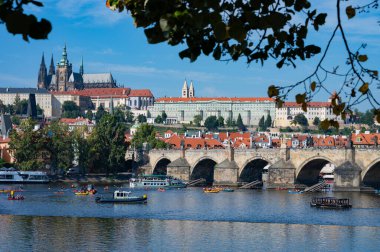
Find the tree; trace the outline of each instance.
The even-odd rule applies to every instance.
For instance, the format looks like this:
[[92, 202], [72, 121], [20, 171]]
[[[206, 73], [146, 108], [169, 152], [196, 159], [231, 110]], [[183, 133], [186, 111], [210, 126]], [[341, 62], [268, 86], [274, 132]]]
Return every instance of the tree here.
[[320, 121], [319, 117], [315, 117], [313, 121], [313, 125], [315, 126], [319, 126], [320, 122]]
[[243, 123], [240, 113], [239, 113], [236, 123], [237, 126], [239, 130], [244, 131], [246, 128], [244, 124]]
[[85, 136], [88, 132], [87, 133], [87, 128], [76, 128], [73, 132], [73, 140], [74, 158], [77, 162], [77, 163], [81, 170], [83, 175], [87, 172], [88, 172], [89, 164], [91, 158], [90, 155], [90, 144], [88, 140]]
[[96, 114], [95, 115], [95, 119], [97, 123], [99, 122], [104, 115], [108, 114], [108, 112], [103, 109], [105, 108], [101, 105], [100, 105], [97, 110]]
[[44, 111], [39, 105], [39, 104], [36, 105], [37, 115], [38, 115], [42, 116], [44, 112]]
[[102, 117], [95, 127], [91, 136], [89, 140], [90, 141], [92, 162], [95, 165], [101, 170], [105, 171], [108, 177], [110, 172], [116, 174], [125, 164], [125, 154], [127, 147], [125, 140], [125, 136], [126, 128], [125, 124], [118, 122], [115, 116], [107, 113]]
[[217, 120], [218, 124], [218, 127], [224, 127], [224, 118], [221, 116], [219, 116]]
[[297, 125], [304, 126], [308, 126], [308, 124], [309, 126], [308, 121], [304, 114], [297, 114], [294, 118], [292, 122], [296, 125], [299, 124]]
[[7, 108], [6, 105], [5, 106], [2, 100], [0, 100], [0, 113], [5, 113]]
[[125, 114], [126, 118], [126, 122], [129, 123], [133, 123], [134, 121], [134, 116], [133, 111], [132, 113], [130, 109], [127, 109], [126, 113]]
[[194, 125], [198, 127], [202, 126], [201, 125], [202, 117], [201, 115], [195, 115], [193, 121]]
[[86, 118], [90, 120], [93, 120], [94, 115], [91, 109], [87, 110], [87, 111], [85, 115]]
[[113, 115], [114, 115], [115, 119], [119, 122], [126, 122], [126, 118], [125, 114], [120, 108], [116, 108]]
[[139, 123], [143, 123], [147, 122], [147, 119], [145, 115], [141, 114], [139, 116], [138, 114], [137, 120]]
[[136, 131], [136, 132], [132, 140], [132, 145], [136, 147], [137, 148], [143, 148], [144, 143], [148, 144], [149, 148], [166, 148], [167, 144], [164, 142], [157, 139], [156, 138], [156, 132], [153, 125], [149, 125], [145, 123], [143, 123]]
[[154, 122], [158, 124], [164, 123], [163, 122], [162, 117], [159, 115], [155, 118]]
[[207, 129], [208, 131], [217, 130], [218, 126], [218, 121], [216, 116], [211, 116], [207, 117], [204, 123], [204, 125]]
[[14, 153], [16, 167], [22, 170], [37, 170], [42, 168], [43, 164], [40, 153], [41, 148], [43, 144], [43, 140], [42, 136], [41, 131], [35, 131], [34, 126], [36, 122], [29, 118], [21, 122], [18, 132], [15, 130], [11, 131], [10, 136], [11, 141], [9, 142], [9, 146], [10, 150]]
[[17, 93], [14, 101], [14, 105], [15, 113], [21, 115], [25, 114], [27, 113], [28, 101], [29, 100], [23, 99], [21, 100], [19, 95]]
[[81, 116], [81, 110], [79, 106], [73, 101], [64, 101], [64, 102], [62, 106], [62, 110], [63, 112], [61, 117], [64, 118], [76, 118]]
[[19, 116], [15, 115], [11, 117], [12, 123], [16, 125], [20, 125], [21, 121]]
[[167, 117], [167, 115], [165, 111], [162, 111], [161, 118], [162, 116], [163, 123], [166, 123]]
[[229, 116], [226, 122], [226, 125], [229, 127], [235, 127], [236, 126], [236, 122], [230, 117]]
[[266, 119], [265, 122], [265, 131], [268, 127], [269, 129], [272, 125], [272, 119], [270, 115], [271, 114], [268, 114]]
[[147, 116], [145, 117], [150, 118], [152, 117], [150, 111], [147, 111]]
[[263, 115], [259, 121], [259, 125], [258, 123], [259, 129], [259, 130], [264, 131], [266, 130], [265, 123], [265, 118]]

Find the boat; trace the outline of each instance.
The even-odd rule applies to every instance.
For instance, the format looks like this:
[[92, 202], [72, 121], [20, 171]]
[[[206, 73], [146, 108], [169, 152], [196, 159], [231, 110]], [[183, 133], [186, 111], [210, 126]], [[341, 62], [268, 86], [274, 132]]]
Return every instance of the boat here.
[[84, 196], [89, 195], [89, 191], [78, 191], [73, 193], [76, 193], [74, 194], [80, 196]]
[[328, 174], [324, 174], [322, 177], [324, 182], [328, 184], [333, 184], [334, 182], [334, 174], [332, 173], [326, 173]]
[[8, 200], [24, 200], [24, 196], [20, 195], [14, 195], [14, 191], [12, 190], [8, 196]]
[[222, 190], [219, 188], [203, 188], [203, 191], [206, 193], [218, 193]]
[[96, 197], [95, 200], [98, 203], [147, 203], [147, 195], [145, 194], [141, 196], [130, 196], [131, 192], [127, 191], [121, 191], [117, 190], [113, 192], [113, 197], [111, 198]]
[[47, 172], [37, 171], [19, 171], [13, 168], [2, 168], [0, 171], [0, 183], [48, 183], [50, 180], [46, 173]]
[[320, 208], [331, 208], [336, 209], [351, 208], [352, 206], [348, 198], [343, 198], [339, 199], [334, 197], [323, 197], [319, 198], [315, 197], [315, 199], [314, 197], [310, 203], [310, 206]]
[[157, 191], [161, 192], [165, 192], [166, 191], [165, 188], [158, 188]]
[[288, 193], [291, 194], [301, 194], [304, 192], [300, 190], [288, 190]]
[[181, 180], [180, 179], [165, 175], [142, 175], [138, 177], [130, 179], [129, 184], [130, 188], [185, 188], [187, 185]]
[[226, 192], [234, 192], [234, 189], [230, 188], [223, 188], [223, 190], [221, 191]]

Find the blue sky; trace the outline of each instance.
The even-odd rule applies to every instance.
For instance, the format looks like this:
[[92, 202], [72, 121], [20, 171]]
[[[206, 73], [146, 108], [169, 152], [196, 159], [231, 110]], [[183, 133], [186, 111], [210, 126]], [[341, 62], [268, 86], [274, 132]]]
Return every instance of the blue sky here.
[[[182, 60], [178, 57], [179, 47], [172, 47], [165, 44], [151, 45], [147, 43], [142, 29], [136, 29], [133, 25], [132, 20], [126, 12], [120, 13], [111, 11], [105, 7], [105, 0], [45, 0], [43, 8], [31, 7], [27, 11], [41, 17], [49, 19], [54, 26], [48, 40], [32, 40], [28, 43], [23, 41], [21, 36], [14, 36], [6, 32], [5, 26], [0, 24], [0, 38], [2, 42], [0, 49], [0, 87], [36, 87], [37, 75], [42, 53], [44, 52], [47, 66], [50, 62], [50, 58], [53, 53], [55, 64], [60, 59], [63, 46], [67, 43], [68, 58], [73, 64], [74, 71], [78, 71], [82, 55], [84, 59], [84, 71], [88, 73], [111, 72], [118, 83], [130, 88], [146, 88], [151, 89], [155, 97], [172, 96], [180, 96], [180, 90], [185, 79], [194, 81], [196, 96], [224, 96], [231, 97], [266, 96], [267, 87], [272, 84], [279, 85], [290, 84], [302, 79], [312, 72], [321, 55], [307, 61], [297, 61], [297, 68], [283, 66], [283, 69], [277, 69], [273, 60], [267, 61], [263, 67], [259, 64], [253, 64], [248, 67], [243, 59], [236, 62], [216, 62], [211, 57], [201, 56], [195, 63], [190, 63], [188, 59]], [[365, 63], [369, 69], [380, 70], [380, 25], [376, 22], [380, 20], [380, 10], [372, 10], [370, 14], [360, 14], [348, 21], [344, 14], [344, 21], [351, 48], [358, 48], [361, 43], [368, 43], [365, 53], [369, 56], [369, 60]], [[311, 1], [313, 7], [318, 8], [319, 12], [328, 12], [327, 24], [321, 28], [321, 32], [312, 32], [309, 42], [325, 46], [336, 21], [335, 12], [335, 1]], [[342, 48], [339, 35], [333, 42], [325, 66], [329, 68], [340, 65], [340, 69], [344, 69], [345, 53]], [[330, 90], [338, 89], [341, 79], [330, 79], [326, 81]], [[316, 96], [316, 101], [325, 101], [329, 96], [325, 93], [321, 93]], [[358, 108], [363, 109], [369, 108], [368, 104], [363, 104]], [[380, 99], [380, 89], [374, 93]], [[355, 7], [355, 1], [348, 2]]]

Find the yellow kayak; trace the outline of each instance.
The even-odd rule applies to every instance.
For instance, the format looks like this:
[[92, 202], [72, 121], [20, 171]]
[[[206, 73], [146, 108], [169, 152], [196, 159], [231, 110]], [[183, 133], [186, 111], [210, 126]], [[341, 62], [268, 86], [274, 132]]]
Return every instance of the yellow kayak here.
[[87, 192], [75, 192], [75, 196], [76, 195], [84, 196], [89, 194], [88, 190]]

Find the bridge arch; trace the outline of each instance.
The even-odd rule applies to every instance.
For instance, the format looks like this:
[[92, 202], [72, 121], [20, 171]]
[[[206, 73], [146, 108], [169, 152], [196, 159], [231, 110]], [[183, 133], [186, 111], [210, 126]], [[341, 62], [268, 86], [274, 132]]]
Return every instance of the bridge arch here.
[[203, 157], [202, 157], [196, 161], [192, 167], [191, 166], [190, 180], [194, 180], [198, 179], [203, 178], [206, 180], [206, 184], [211, 185], [213, 184], [214, 178], [214, 169], [217, 162], [214, 158], [207, 156]]
[[379, 158], [370, 163], [370, 164], [366, 169], [362, 170], [361, 174], [362, 182], [365, 185], [370, 186], [376, 188], [380, 188], [380, 158]]
[[334, 164], [329, 158], [322, 156], [316, 156], [308, 159], [303, 162], [296, 170], [296, 182], [303, 184], [310, 185], [312, 185], [318, 183], [319, 177], [320, 172], [325, 165], [329, 163]]
[[239, 182], [251, 182], [257, 180], [262, 180], [262, 175], [264, 171], [264, 167], [271, 163], [269, 161], [262, 157], [254, 157], [252, 158], [247, 160], [240, 169], [239, 172], [239, 179], [238, 177]]
[[152, 174], [159, 175], [166, 175], [167, 173], [167, 167], [171, 162], [171, 160], [170, 159], [166, 157], [161, 157], [156, 163], [153, 168], [153, 170]]

